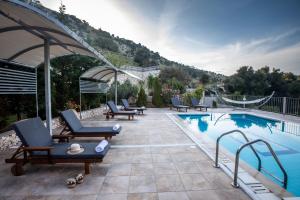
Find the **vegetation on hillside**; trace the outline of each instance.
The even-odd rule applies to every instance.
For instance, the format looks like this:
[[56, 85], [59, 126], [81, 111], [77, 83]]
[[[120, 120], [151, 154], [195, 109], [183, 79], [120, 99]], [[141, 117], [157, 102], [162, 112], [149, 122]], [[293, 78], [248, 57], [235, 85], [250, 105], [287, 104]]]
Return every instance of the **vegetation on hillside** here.
[[230, 76], [224, 81], [224, 85], [226, 93], [232, 94], [249, 95], [268, 95], [275, 91], [275, 95], [278, 96], [294, 97], [299, 98], [300, 96], [300, 77], [295, 75], [292, 73], [286, 73], [282, 72], [278, 69], [270, 69], [270, 67], [265, 67], [255, 70], [251, 67], [245, 66], [237, 70], [237, 71], [234, 75]]

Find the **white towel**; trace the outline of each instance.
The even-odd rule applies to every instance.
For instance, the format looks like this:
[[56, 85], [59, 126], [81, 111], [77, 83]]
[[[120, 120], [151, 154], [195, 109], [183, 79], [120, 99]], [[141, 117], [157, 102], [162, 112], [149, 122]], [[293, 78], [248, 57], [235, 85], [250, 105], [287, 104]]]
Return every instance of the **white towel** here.
[[135, 113], [139, 112], [137, 111], [139, 110], [134, 110]]
[[103, 151], [108, 144], [108, 141], [107, 140], [103, 140], [95, 147], [95, 151], [98, 152], [98, 153]]
[[119, 124], [115, 124], [113, 127], [114, 132], [115, 131], [119, 129], [120, 127], [120, 125]]

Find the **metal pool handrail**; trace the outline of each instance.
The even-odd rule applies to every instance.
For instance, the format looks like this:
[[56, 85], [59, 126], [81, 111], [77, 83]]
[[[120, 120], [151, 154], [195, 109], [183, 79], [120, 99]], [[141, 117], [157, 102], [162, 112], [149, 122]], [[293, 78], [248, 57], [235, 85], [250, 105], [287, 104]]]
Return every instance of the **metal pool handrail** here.
[[270, 175], [274, 177], [282, 183], [283, 183], [283, 187], [286, 189], [287, 187], [288, 177], [286, 172], [278, 158], [276, 154], [269, 143], [264, 140], [260, 139], [257, 139], [242, 145], [243, 146], [240, 146], [236, 153], [235, 162], [234, 176], [234, 180], [232, 184], [233, 187], [239, 187], [239, 185], [237, 182], [238, 175], [239, 159], [241, 151], [246, 147], [249, 146], [251, 147], [253, 143], [261, 142], [265, 144], [268, 148], [272, 155], [282, 172], [284, 176], [284, 177], [283, 181], [276, 177], [271, 174]]
[[[220, 167], [218, 163], [219, 151], [219, 143], [222, 137], [223, 137], [230, 134], [235, 133], [240, 133], [244, 138], [247, 142], [248, 144], [249, 142], [249, 140], [243, 132], [237, 129], [235, 130], [231, 130], [233, 131], [226, 132], [220, 135], [217, 139], [216, 143], [216, 147], [215, 162], [214, 167], [218, 168]], [[258, 171], [261, 171], [261, 160], [259, 156], [251, 144], [250, 147], [257, 158], [258, 160]]]

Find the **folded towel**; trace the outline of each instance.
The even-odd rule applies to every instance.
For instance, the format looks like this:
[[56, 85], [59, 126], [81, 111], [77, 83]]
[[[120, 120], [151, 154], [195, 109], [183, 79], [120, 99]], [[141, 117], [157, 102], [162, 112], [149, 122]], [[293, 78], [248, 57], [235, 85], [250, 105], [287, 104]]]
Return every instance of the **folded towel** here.
[[135, 113], [138, 113], [138, 110], [134, 110]]
[[120, 127], [120, 125], [119, 124], [115, 124], [113, 127], [114, 132], [115, 131], [119, 129]]
[[95, 147], [95, 151], [98, 152], [98, 153], [103, 151], [108, 144], [108, 141], [107, 140], [103, 140]]
[[145, 106], [140, 107], [143, 109], [145, 109]]

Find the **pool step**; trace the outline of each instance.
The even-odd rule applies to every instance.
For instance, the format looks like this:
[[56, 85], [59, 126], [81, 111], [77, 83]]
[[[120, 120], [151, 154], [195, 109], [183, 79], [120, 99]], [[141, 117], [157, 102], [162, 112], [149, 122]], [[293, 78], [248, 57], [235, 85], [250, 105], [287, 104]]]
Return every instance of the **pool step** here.
[[262, 183], [253, 183], [249, 184], [245, 184], [248, 185], [253, 192], [257, 194], [267, 193], [271, 193], [270, 192]]

